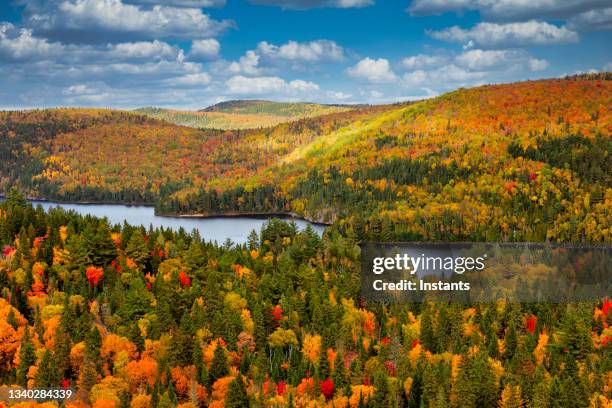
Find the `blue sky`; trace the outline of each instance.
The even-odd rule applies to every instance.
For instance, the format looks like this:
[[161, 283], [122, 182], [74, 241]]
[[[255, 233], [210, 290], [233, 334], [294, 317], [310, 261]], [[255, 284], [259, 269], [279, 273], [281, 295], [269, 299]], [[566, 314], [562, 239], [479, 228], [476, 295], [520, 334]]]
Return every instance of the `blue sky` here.
[[429, 97], [464, 86], [550, 77], [589, 71], [612, 70], [612, 8], [609, 1], [594, 0], [181, 0], [9, 0], [0, 4], [0, 109], [60, 106], [90, 106], [129, 108], [151, 105], [195, 110], [219, 101], [231, 99], [264, 99], [337, 103], [382, 103]]

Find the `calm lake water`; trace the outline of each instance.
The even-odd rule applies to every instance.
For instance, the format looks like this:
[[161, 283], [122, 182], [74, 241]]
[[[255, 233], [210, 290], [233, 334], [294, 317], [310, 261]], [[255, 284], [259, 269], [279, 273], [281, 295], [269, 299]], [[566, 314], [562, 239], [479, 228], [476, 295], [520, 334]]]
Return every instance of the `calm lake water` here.
[[[125, 221], [132, 225], [142, 225], [148, 228], [149, 226], [171, 228], [177, 230], [182, 227], [189, 232], [196, 228], [202, 237], [207, 240], [222, 243], [228, 238], [235, 243], [245, 243], [250, 232], [254, 229], [259, 233], [263, 224], [267, 222], [269, 218], [245, 217], [226, 218], [222, 217], [208, 218], [192, 218], [162, 217], [154, 215], [154, 208], [145, 206], [132, 206], [109, 204], [69, 204], [40, 201], [31, 201], [35, 205], [40, 204], [46, 211], [52, 207], [61, 207], [67, 210], [73, 210], [81, 214], [108, 218], [111, 224], [121, 224]], [[303, 220], [287, 218], [296, 223], [300, 230], [310, 224], [320, 236], [326, 227], [319, 224], [313, 224]]]

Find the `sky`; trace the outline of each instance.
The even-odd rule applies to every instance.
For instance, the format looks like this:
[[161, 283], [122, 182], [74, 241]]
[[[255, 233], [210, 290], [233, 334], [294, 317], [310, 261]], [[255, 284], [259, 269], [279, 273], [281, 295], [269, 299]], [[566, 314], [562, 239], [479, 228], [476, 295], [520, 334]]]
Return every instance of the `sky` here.
[[1, 0], [0, 5], [0, 110], [67, 106], [125, 108], [153, 106], [181, 109], [199, 109], [227, 99], [261, 99], [349, 104], [356, 103], [384, 103], [427, 98], [461, 87], [561, 76], [590, 71], [612, 71], [612, 5], [609, 0], [156, 0]]

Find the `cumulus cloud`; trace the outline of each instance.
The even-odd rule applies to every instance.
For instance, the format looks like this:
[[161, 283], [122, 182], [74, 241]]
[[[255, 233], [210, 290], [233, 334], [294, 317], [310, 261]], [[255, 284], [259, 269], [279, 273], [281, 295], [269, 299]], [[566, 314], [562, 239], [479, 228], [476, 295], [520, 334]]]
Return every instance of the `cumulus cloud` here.
[[402, 82], [409, 87], [418, 87], [427, 84], [454, 83], [461, 85], [470, 84], [476, 81], [484, 79], [489, 73], [485, 71], [473, 71], [465, 69], [454, 64], [449, 64], [431, 71], [417, 70], [413, 72], [407, 73], [402, 77]]
[[47, 59], [55, 56], [63, 50], [63, 45], [33, 36], [32, 31], [24, 28], [19, 29], [10, 23], [0, 23], [0, 56], [2, 60], [8, 61], [21, 62], [26, 61]]
[[455, 61], [461, 66], [474, 70], [488, 69], [494, 67], [505, 66], [512, 63], [517, 63], [527, 58], [526, 52], [522, 50], [489, 50], [473, 49], [464, 52], [456, 57]]
[[315, 8], [360, 8], [370, 6], [374, 4], [374, 0], [250, 0], [251, 3], [260, 5], [277, 6], [286, 9], [303, 10]]
[[580, 14], [572, 18], [568, 22], [568, 26], [573, 29], [584, 31], [605, 31], [612, 30], [612, 8], [605, 8], [607, 9], [595, 10], [591, 10]]
[[273, 60], [281, 59], [291, 61], [317, 62], [322, 61], [334, 61], [338, 62], [344, 60], [344, 49], [333, 41], [325, 40], [317, 40], [303, 43], [294, 41], [290, 41], [279, 46], [264, 41], [259, 43], [257, 49], [258, 54]]
[[436, 55], [432, 56], [432, 55], [419, 54], [417, 55], [404, 58], [401, 62], [401, 66], [406, 69], [411, 70], [431, 67], [438, 66], [444, 64], [447, 60], [447, 56]]
[[230, 94], [249, 95], [276, 94], [294, 94], [302, 92], [310, 92], [319, 90], [319, 86], [311, 82], [300, 80], [295, 80], [288, 82], [281, 78], [269, 76], [253, 77], [247, 77], [238, 75], [231, 78], [226, 81], [227, 89]]
[[240, 57], [239, 61], [235, 61], [231, 63], [228, 68], [228, 71], [235, 74], [241, 74], [256, 75], [260, 74], [259, 61], [259, 55], [253, 51], [249, 49], [244, 56]]
[[204, 72], [199, 73], [187, 74], [182, 76], [171, 78], [166, 79], [164, 82], [169, 85], [188, 86], [196, 86], [207, 85], [211, 83], [211, 79], [210, 75]]
[[41, 3], [29, 1], [24, 12], [26, 25], [49, 38], [59, 39], [69, 43], [84, 42], [95, 43], [110, 42], [119, 42], [124, 38], [136, 39], [157, 38], [196, 39], [214, 36], [233, 26], [233, 22], [228, 20], [218, 21], [211, 18], [199, 8], [181, 8], [157, 5], [147, 8], [132, 4], [127, 4], [120, 0], [51, 0]]
[[372, 83], [378, 83], [391, 82], [396, 80], [396, 74], [392, 71], [388, 60], [383, 58], [377, 59], [375, 60], [368, 57], [359, 61], [355, 66], [348, 68], [347, 72], [349, 76], [358, 79], [365, 80]]
[[[178, 7], [196, 8], [215, 7], [223, 7], [227, 1], [224, 0], [166, 0], [162, 3], [167, 6]], [[136, 4], [151, 5], [159, 4], [161, 2], [158, 0], [125, 0], [126, 3]]]
[[205, 39], [201, 40], [196, 40], [192, 41], [191, 49], [189, 54], [190, 58], [200, 60], [212, 60], [217, 59], [221, 47], [219, 42], [215, 39]]
[[117, 58], [133, 60], [141, 59], [150, 61], [161, 60], [168, 60], [183, 59], [183, 52], [180, 48], [173, 46], [161, 41], [156, 40], [151, 42], [143, 41], [128, 43], [121, 43], [108, 46], [110, 56]]
[[352, 94], [347, 93], [339, 91], [330, 91], [326, 92], [326, 97], [336, 100], [343, 101], [351, 98]]
[[527, 64], [528, 67], [530, 71], [542, 71], [548, 68], [549, 64], [548, 61], [544, 60], [545, 59], [530, 58]]
[[579, 37], [577, 33], [565, 27], [560, 27], [541, 21], [530, 20], [526, 22], [509, 23], [505, 24], [491, 23], [479, 23], [475, 26], [469, 29], [465, 29], [455, 26], [439, 31], [428, 31], [428, 34], [434, 38], [443, 41], [474, 44], [483, 47], [491, 48], [500, 47], [516, 47], [534, 45], [547, 45], [554, 44], [573, 43], [578, 41]]
[[510, 19], [533, 18], [544, 18], [561, 19], [568, 18], [587, 11], [602, 8], [610, 3], [606, 0], [498, 0], [494, 1], [488, 0], [413, 0], [408, 10], [412, 15], [434, 15], [449, 12], [461, 12], [469, 10], [479, 11], [482, 16], [488, 19]]

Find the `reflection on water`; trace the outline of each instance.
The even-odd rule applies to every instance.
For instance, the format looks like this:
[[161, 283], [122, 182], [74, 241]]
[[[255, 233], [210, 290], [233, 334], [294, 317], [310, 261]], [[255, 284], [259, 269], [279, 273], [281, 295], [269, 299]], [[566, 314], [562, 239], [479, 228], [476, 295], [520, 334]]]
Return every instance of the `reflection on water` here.
[[[223, 243], [228, 237], [235, 243], [245, 243], [249, 234], [252, 230], [260, 231], [262, 225], [267, 222], [268, 218], [244, 217], [226, 218], [222, 217], [208, 218], [192, 218], [162, 217], [154, 215], [154, 208], [145, 206], [131, 206], [115, 204], [69, 204], [39, 201], [31, 201], [35, 205], [40, 204], [46, 211], [52, 207], [61, 207], [67, 210], [73, 210], [81, 214], [108, 218], [111, 224], [121, 224], [125, 221], [132, 225], [142, 225], [148, 228], [149, 226], [171, 228], [177, 230], [182, 227], [189, 232], [196, 228], [202, 237], [207, 240]], [[300, 229], [304, 229], [309, 223], [320, 236], [326, 227], [297, 219], [292, 219]]]

